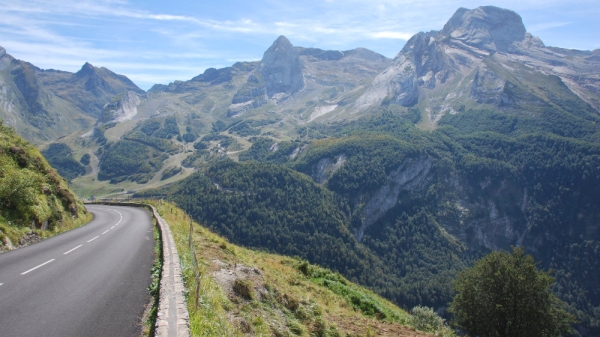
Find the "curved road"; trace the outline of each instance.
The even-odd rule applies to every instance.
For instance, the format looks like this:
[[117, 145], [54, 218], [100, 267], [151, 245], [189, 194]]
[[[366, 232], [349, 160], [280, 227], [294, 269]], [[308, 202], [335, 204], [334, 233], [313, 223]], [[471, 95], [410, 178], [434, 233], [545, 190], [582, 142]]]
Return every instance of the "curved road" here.
[[145, 306], [151, 300], [147, 288], [151, 281], [151, 269], [154, 259], [154, 248], [153, 227], [150, 214], [146, 209], [112, 206], [88, 205], [87, 209], [95, 215], [94, 220], [84, 226], [24, 248], [0, 254], [0, 336], [61, 336], [140, 336], [142, 330], [141, 319]]

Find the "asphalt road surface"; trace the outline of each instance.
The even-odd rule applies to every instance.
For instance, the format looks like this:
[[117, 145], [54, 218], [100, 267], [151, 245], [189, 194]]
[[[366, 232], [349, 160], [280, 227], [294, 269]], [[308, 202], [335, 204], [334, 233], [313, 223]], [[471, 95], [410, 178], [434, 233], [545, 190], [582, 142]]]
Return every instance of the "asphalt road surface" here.
[[24, 248], [0, 254], [0, 336], [6, 337], [37, 336], [53, 337], [112, 336], [141, 336], [142, 318], [145, 306], [151, 300], [147, 288], [151, 281], [151, 268], [155, 257], [152, 220], [149, 212], [144, 209], [128, 207], [90, 205], [86, 208], [96, 216], [93, 221], [81, 227]]

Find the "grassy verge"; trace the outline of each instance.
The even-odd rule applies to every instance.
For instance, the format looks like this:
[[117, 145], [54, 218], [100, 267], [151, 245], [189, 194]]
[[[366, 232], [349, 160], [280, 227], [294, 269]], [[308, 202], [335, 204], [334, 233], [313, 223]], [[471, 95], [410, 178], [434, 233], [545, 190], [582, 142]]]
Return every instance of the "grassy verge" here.
[[62, 221], [51, 229], [41, 229], [22, 226], [17, 226], [8, 221], [7, 221], [0, 216], [0, 252], [17, 248], [28, 245], [59, 234], [79, 227], [90, 222], [93, 218], [92, 214], [88, 212], [80, 212], [77, 218], [70, 218]]
[[[170, 226], [179, 253], [186, 290], [187, 305], [190, 315], [190, 329], [192, 336], [396, 336], [428, 336], [408, 326], [414, 321], [411, 315], [370, 291], [354, 284], [338, 274], [298, 259], [256, 251], [234, 245], [191, 220], [183, 211], [172, 204], [164, 202], [151, 202]], [[190, 225], [192, 221], [192, 231], [190, 247]]]

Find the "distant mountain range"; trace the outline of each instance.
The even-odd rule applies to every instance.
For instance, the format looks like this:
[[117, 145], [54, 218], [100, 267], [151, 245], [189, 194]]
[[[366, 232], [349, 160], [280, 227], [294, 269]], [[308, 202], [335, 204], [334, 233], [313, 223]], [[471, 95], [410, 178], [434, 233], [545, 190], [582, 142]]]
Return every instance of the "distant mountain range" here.
[[239, 62], [227, 68], [208, 70], [189, 80], [156, 85], [145, 93], [123, 76], [86, 64], [77, 74], [40, 69], [0, 51], [0, 116], [23, 136], [39, 144], [50, 163], [71, 180], [72, 187], [81, 196], [123, 196], [133, 191], [170, 197], [199, 220], [237, 243], [304, 257], [334, 269], [402, 305], [428, 304], [442, 310], [451, 297], [450, 283], [457, 273], [490, 249], [509, 249], [511, 245], [523, 245], [545, 267], [557, 270], [556, 292], [580, 318], [579, 334], [592, 336], [600, 332], [600, 260], [597, 256], [600, 245], [600, 173], [600, 50], [580, 51], [549, 47], [527, 32], [518, 13], [494, 7], [481, 7], [471, 10], [460, 8], [440, 31], [421, 32], [412, 37], [393, 60], [366, 49], [331, 51], [294, 46], [281, 35], [257, 62]]
[[131, 95], [125, 96], [129, 103], [128, 119], [139, 113], [146, 118], [157, 113], [184, 115], [191, 111], [199, 114], [208, 126], [198, 131], [208, 134], [212, 121], [221, 120], [229, 124], [237, 118], [262, 118], [266, 113], [296, 129], [305, 123], [350, 120], [382, 108], [395, 109], [418, 108], [422, 114], [422, 127], [435, 128], [441, 117], [467, 110], [499, 109], [508, 113], [542, 115], [545, 108], [556, 107], [570, 113], [574, 110], [594, 115], [600, 111], [600, 51], [577, 51], [545, 46], [540, 39], [527, 33], [519, 15], [512, 11], [493, 7], [481, 7], [474, 10], [459, 9], [441, 31], [421, 32], [412, 37], [392, 61], [365, 48], [346, 51], [328, 51], [312, 48], [294, 47], [283, 35], [277, 39], [259, 62], [240, 62], [228, 68], [210, 69], [188, 81], [177, 81], [168, 85], [157, 84], [146, 93], [125, 77], [87, 63], [76, 73], [40, 69], [26, 62], [14, 59], [0, 47], [0, 116], [27, 138], [38, 143], [50, 141], [70, 134], [89, 130], [96, 122], [108, 123], [107, 116], [123, 122], [123, 116], [102, 114], [106, 104], [122, 98], [124, 93], [130, 91], [142, 99], [131, 104]]

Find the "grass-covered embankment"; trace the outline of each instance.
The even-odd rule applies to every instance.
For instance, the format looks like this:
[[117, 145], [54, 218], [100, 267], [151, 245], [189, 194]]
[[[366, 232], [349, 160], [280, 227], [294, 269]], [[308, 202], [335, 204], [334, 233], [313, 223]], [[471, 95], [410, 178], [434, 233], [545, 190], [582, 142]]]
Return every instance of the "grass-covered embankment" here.
[[[250, 250], [232, 244], [201, 226], [193, 222], [192, 250], [189, 245], [190, 217], [173, 204], [152, 202], [170, 227], [179, 252], [185, 284], [192, 336], [243, 336], [247, 335], [268, 336], [427, 336], [409, 326], [414, 322], [410, 314], [370, 291], [352, 283], [338, 274], [299, 259]], [[195, 266], [193, 252], [195, 252], [198, 270]]]
[[0, 252], [17, 248], [77, 227], [86, 223], [92, 219], [92, 215], [86, 212], [84, 205], [69, 189], [66, 181], [56, 173], [33, 145], [20, 137], [9, 127], [0, 122]]

